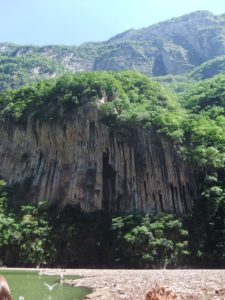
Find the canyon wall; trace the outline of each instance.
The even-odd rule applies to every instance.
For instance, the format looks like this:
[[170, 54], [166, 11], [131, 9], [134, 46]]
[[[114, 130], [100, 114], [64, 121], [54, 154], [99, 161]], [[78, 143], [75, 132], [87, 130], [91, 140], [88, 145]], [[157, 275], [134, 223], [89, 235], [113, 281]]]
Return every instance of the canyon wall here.
[[140, 211], [144, 212], [155, 211], [166, 211], [181, 213], [190, 210], [195, 200], [197, 191], [195, 176], [193, 169], [180, 159], [176, 154], [174, 147], [170, 141], [152, 132], [126, 127], [112, 129], [102, 122], [98, 110], [89, 104], [84, 104], [78, 108], [74, 115], [51, 121], [46, 122], [31, 118], [23, 122], [15, 122], [11, 120], [1, 120], [0, 125], [0, 176], [10, 184], [16, 185], [20, 200], [33, 203], [44, 200], [62, 205], [73, 204], [79, 205], [84, 211], [91, 211], [101, 209], [112, 212], [119, 212]]

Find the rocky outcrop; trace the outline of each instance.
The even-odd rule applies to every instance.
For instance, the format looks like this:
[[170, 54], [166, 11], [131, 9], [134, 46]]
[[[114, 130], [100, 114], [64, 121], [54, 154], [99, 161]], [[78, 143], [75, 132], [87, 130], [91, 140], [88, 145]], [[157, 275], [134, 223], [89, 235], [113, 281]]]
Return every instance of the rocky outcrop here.
[[169, 211], [179, 213], [185, 212], [192, 207], [196, 193], [195, 175], [193, 170], [178, 158], [171, 142], [155, 133], [126, 127], [112, 129], [103, 123], [96, 108], [88, 104], [84, 104], [72, 115], [57, 121], [42, 122], [36, 119], [30, 119], [23, 122], [16, 123], [11, 120], [0, 121], [0, 176], [10, 184], [16, 184], [20, 198], [29, 202], [35, 202], [46, 200], [50, 203], [56, 202], [61, 205], [76, 204], [86, 211], [101, 209], [112, 212], [143, 211]]

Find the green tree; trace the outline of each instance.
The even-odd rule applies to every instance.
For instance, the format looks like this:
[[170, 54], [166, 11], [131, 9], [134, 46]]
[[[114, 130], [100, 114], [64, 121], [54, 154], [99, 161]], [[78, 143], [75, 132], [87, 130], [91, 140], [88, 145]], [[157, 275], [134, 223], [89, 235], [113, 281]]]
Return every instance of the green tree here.
[[185, 258], [188, 254], [188, 245], [187, 238], [188, 234], [187, 230], [184, 230], [181, 220], [172, 215], [166, 214], [159, 216], [148, 215], [142, 216], [144, 217], [129, 215], [131, 216], [120, 217], [113, 219], [112, 228], [115, 231], [119, 244], [117, 244], [118, 256], [122, 259], [122, 263], [125, 263], [131, 266], [142, 267], [156, 267], [168, 265], [179, 265]]

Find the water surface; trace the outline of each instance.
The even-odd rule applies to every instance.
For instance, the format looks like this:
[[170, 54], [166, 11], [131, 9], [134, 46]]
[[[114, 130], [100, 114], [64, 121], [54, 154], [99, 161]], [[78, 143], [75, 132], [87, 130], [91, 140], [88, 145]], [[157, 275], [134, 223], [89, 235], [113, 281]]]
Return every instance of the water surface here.
[[[60, 275], [39, 275], [38, 272], [33, 271], [26, 271], [0, 270], [0, 273], [4, 275], [7, 280], [9, 284], [13, 300], [19, 300], [19, 297], [24, 297], [24, 300], [83, 300], [84, 296], [91, 292], [91, 290], [87, 288], [76, 288], [66, 285], [60, 285]], [[57, 283], [57, 285], [51, 290], [44, 284], [46, 283], [51, 286]], [[75, 276], [64, 276], [65, 280], [66, 279], [78, 278]]]

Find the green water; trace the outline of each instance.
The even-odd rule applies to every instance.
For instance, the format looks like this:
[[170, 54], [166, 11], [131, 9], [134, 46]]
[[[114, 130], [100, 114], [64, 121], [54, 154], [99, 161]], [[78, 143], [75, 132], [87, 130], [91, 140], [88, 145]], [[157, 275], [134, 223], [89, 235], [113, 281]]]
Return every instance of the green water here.
[[[36, 272], [24, 271], [12, 271], [0, 270], [0, 274], [4, 275], [10, 287], [11, 292], [13, 300], [19, 300], [19, 296], [23, 296], [25, 300], [80, 300], [92, 290], [85, 288], [76, 288], [66, 285], [60, 285], [60, 276], [54, 275], [49, 276], [47, 275], [40, 275]], [[58, 284], [50, 291], [48, 288], [44, 283], [51, 285]], [[64, 279], [69, 279], [76, 278], [75, 276], [64, 276]]]

